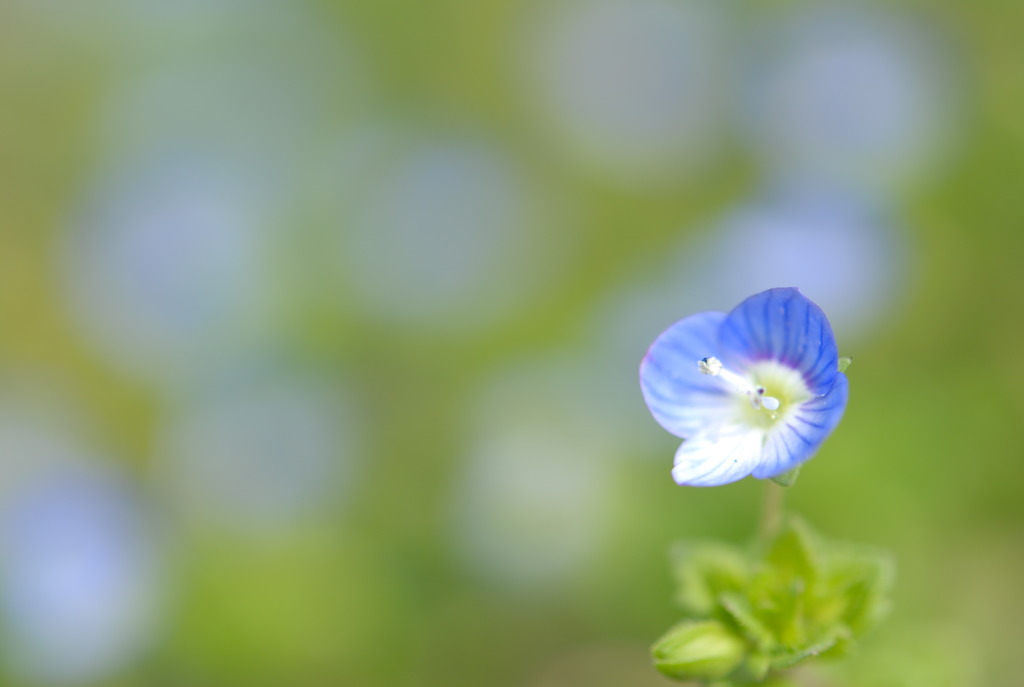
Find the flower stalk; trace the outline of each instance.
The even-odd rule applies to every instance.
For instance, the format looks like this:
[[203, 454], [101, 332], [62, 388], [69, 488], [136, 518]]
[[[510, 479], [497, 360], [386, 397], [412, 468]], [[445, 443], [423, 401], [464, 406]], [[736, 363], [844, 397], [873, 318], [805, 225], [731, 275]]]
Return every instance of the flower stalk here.
[[761, 543], [766, 544], [777, 536], [782, 523], [786, 488], [768, 479], [765, 483], [765, 490], [763, 496], [759, 527], [759, 539]]

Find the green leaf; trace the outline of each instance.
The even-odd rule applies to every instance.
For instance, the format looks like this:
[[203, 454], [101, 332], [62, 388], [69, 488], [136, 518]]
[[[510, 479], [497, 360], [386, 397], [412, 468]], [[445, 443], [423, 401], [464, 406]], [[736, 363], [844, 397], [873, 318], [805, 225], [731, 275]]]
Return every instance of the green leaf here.
[[777, 670], [791, 667], [808, 658], [818, 656], [828, 651], [836, 645], [845, 631], [841, 628], [837, 628], [831, 632], [815, 642], [779, 655], [774, 658], [771, 663], [771, 668]]
[[814, 583], [820, 575], [822, 557], [816, 536], [803, 520], [795, 517], [790, 517], [782, 531], [778, 534], [771, 544], [765, 561], [774, 569], [774, 575], [780, 579], [799, 580], [808, 585]]
[[787, 518], [778, 534], [758, 547], [747, 549], [717, 542], [689, 542], [677, 545], [673, 552], [674, 573], [679, 584], [677, 596], [689, 619], [671, 630], [654, 648], [655, 663], [664, 674], [677, 678], [725, 684], [757, 684], [779, 678], [778, 672], [815, 656], [838, 657], [847, 653], [861, 634], [875, 624], [886, 612], [893, 573], [892, 559], [876, 550], [822, 540], [802, 519]]
[[844, 552], [841, 563], [837, 565], [832, 582], [833, 593], [843, 600], [842, 619], [856, 635], [862, 634], [876, 625], [889, 610], [889, 594], [895, 574], [895, 566], [891, 557], [881, 552], [865, 549], [851, 550]]
[[800, 647], [807, 641], [807, 623], [805, 585], [802, 579], [789, 580], [788, 584], [777, 597], [779, 610], [777, 627], [778, 639], [781, 644], [791, 647]]
[[743, 660], [747, 649], [746, 643], [723, 624], [714, 620], [700, 621], [686, 621], [675, 626], [652, 646], [652, 657], [656, 668], [665, 675], [680, 680], [713, 680], [723, 678], [735, 670]]
[[770, 656], [760, 652], [755, 652], [749, 655], [740, 672], [741, 677], [747, 681], [758, 683], [763, 681], [767, 675], [771, 667], [771, 661]]

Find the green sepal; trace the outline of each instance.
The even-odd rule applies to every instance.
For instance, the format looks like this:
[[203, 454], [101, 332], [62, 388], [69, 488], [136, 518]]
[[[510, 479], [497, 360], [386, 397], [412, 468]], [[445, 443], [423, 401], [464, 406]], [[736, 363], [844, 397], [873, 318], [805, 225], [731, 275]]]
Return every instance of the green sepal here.
[[848, 356], [842, 356], [838, 358], [838, 371], [841, 373], [845, 372], [850, 366], [853, 362], [853, 358]]
[[790, 487], [795, 484], [799, 476], [802, 466], [803, 465], [798, 465], [790, 470], [774, 477], [770, 477], [771, 481], [780, 486], [785, 487]]
[[676, 625], [657, 641], [652, 648], [652, 657], [655, 667], [663, 674], [674, 679], [703, 681], [721, 679], [733, 672], [741, 663], [747, 650], [747, 644], [720, 622], [715, 620], [685, 621]]

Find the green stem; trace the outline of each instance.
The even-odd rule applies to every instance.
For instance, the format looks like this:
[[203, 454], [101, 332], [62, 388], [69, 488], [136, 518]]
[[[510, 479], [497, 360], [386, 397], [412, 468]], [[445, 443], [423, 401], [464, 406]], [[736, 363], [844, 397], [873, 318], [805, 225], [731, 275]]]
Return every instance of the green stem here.
[[779, 531], [782, 522], [785, 488], [770, 480], [765, 480], [765, 489], [762, 506], [759, 535], [762, 541], [766, 543], [775, 537]]

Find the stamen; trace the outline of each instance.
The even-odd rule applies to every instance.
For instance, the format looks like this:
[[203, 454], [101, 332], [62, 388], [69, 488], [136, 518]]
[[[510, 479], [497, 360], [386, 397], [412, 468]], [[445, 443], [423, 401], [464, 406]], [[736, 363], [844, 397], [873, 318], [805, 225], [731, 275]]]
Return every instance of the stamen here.
[[715, 357], [706, 357], [697, 362], [698, 368], [702, 374], [719, 377], [724, 381], [734, 386], [735, 390], [739, 393], [749, 396], [754, 408], [763, 408], [774, 413], [780, 406], [779, 399], [766, 395], [766, 389], [761, 386], [755, 387], [745, 378], [725, 368], [721, 361]]
[[718, 359], [714, 357], [707, 357], [698, 361], [698, 369], [704, 374], [721, 378], [722, 380], [735, 387], [735, 391], [748, 395], [752, 395], [756, 394], [756, 390], [747, 379], [739, 375], [724, 367], [723, 363]]
[[701, 373], [712, 376], [718, 376], [723, 367], [721, 361], [714, 357], [707, 357], [698, 361], [698, 368]]

